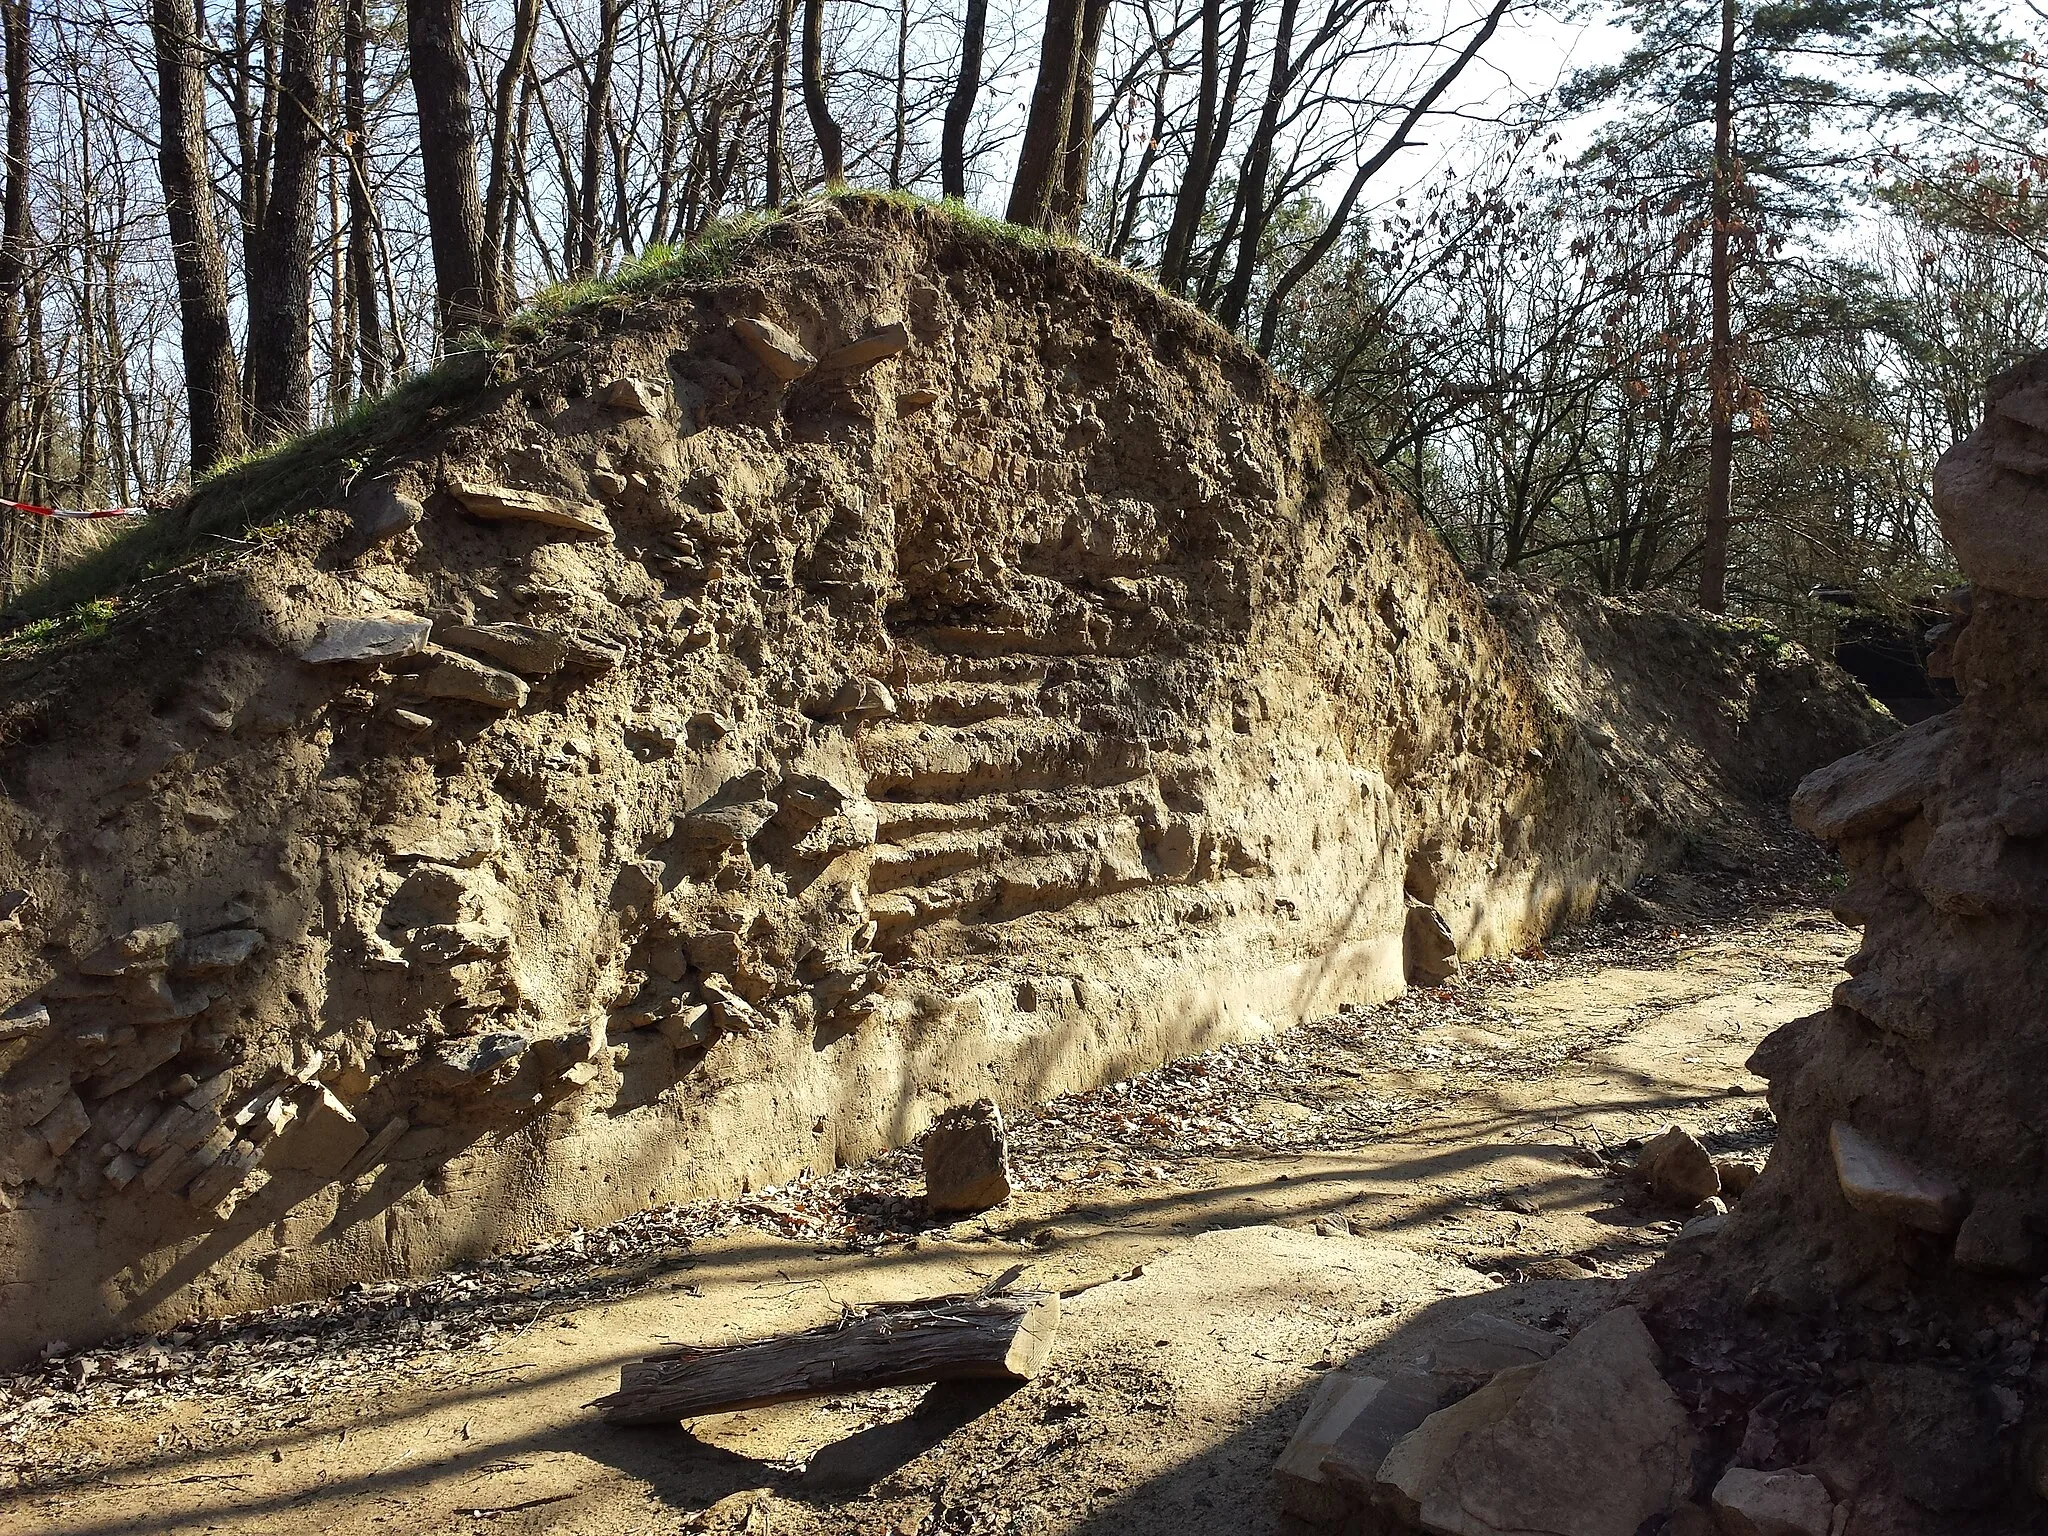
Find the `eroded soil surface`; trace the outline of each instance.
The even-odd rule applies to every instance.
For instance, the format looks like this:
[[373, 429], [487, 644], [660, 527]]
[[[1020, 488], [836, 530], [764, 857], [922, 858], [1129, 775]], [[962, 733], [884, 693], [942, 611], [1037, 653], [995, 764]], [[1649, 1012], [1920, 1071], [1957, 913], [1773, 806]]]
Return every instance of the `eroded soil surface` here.
[[[1673, 1240], [1681, 1224], [1618, 1176], [1630, 1141], [1680, 1123], [1717, 1153], [1762, 1153], [1774, 1127], [1744, 1058], [1771, 1027], [1823, 1005], [1853, 936], [1817, 905], [1758, 900], [1754, 883], [1723, 875], [1661, 881], [1658, 906], [1518, 960], [1475, 965], [1448, 987], [1318, 1021], [1266, 1045], [1226, 1049], [1051, 1105], [1012, 1129], [1017, 1196], [986, 1217], [940, 1226], [923, 1217], [911, 1152], [719, 1206], [667, 1207], [482, 1268], [58, 1358], [0, 1387], [0, 1436], [13, 1487], [0, 1497], [0, 1529], [80, 1535], [129, 1531], [623, 1533], [646, 1532], [1132, 1533], [1281, 1531], [1269, 1471], [1321, 1371], [1404, 1362], [1473, 1308], [1562, 1329], [1596, 1311]], [[1071, 1292], [1052, 1366], [1021, 1390], [904, 1389], [706, 1419], [668, 1430], [610, 1430], [584, 1405], [616, 1384], [618, 1364], [664, 1342], [719, 1342], [811, 1326], [867, 1301], [970, 1291], [1009, 1282]]]

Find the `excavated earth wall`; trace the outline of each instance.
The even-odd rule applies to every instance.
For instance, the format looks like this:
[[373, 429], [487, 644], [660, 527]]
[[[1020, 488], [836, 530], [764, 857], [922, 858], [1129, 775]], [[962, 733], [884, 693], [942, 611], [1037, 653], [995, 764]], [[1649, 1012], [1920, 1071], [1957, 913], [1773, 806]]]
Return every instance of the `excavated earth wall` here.
[[987, 1094], [1012, 1107], [1443, 974], [1457, 958], [1526, 945], [1702, 834], [1740, 845], [1759, 797], [1888, 728], [1839, 674], [1750, 631], [1518, 586], [1482, 593], [1306, 403], [1197, 313], [1072, 252], [1031, 251], [931, 212], [857, 198], [803, 211], [758, 235], [734, 277], [586, 309], [333, 472], [333, 494], [245, 560], [142, 606], [96, 647], [15, 665], [0, 682], [0, 1191], [0, 1355], [450, 1264], [653, 1203], [728, 1192], [904, 1143], [949, 1104]]

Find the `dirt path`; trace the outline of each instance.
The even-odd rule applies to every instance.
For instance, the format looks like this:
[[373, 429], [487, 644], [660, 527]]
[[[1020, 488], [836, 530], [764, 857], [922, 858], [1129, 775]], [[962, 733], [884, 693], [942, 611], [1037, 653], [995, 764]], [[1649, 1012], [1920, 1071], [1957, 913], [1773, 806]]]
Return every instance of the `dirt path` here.
[[[1822, 911], [1792, 907], [1723, 922], [1601, 930], [1553, 956], [1481, 966], [1451, 988], [1337, 1016], [1264, 1045], [1227, 1050], [1051, 1106], [1014, 1130], [1022, 1190], [1003, 1210], [944, 1229], [923, 1224], [909, 1155], [725, 1206], [663, 1211], [465, 1275], [357, 1295], [61, 1360], [6, 1385], [0, 1430], [16, 1487], [0, 1497], [0, 1529], [80, 1536], [129, 1531], [624, 1533], [652, 1532], [1134, 1533], [1278, 1531], [1269, 1468], [1321, 1370], [1413, 1357], [1451, 1320], [1480, 1307], [1559, 1327], [1601, 1307], [1678, 1229], [1612, 1176], [1600, 1150], [1680, 1122], [1718, 1152], [1763, 1149], [1772, 1127], [1745, 1056], [1774, 1025], [1820, 1005], [1854, 937]], [[719, 1341], [813, 1325], [865, 1301], [972, 1290], [1021, 1265], [1026, 1286], [1093, 1287], [1070, 1299], [1052, 1368], [1008, 1397], [976, 1389], [901, 1390], [733, 1415], [666, 1430], [609, 1431], [582, 1406], [615, 1383], [618, 1363], [664, 1341]]]

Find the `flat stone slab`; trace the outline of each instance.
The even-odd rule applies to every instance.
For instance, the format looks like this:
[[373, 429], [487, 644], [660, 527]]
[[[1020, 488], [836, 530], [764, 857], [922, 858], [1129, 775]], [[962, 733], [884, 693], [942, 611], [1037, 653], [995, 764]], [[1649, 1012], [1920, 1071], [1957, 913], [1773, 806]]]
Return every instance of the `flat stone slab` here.
[[560, 670], [570, 655], [567, 637], [531, 626], [507, 622], [476, 625], [448, 624], [437, 626], [436, 639], [441, 644], [474, 653], [507, 668], [531, 676], [548, 676]]
[[489, 520], [526, 521], [610, 538], [614, 530], [602, 508], [536, 492], [476, 482], [458, 480], [449, 482], [447, 491], [468, 514]]
[[1346, 1428], [1362, 1413], [1387, 1384], [1382, 1379], [1343, 1371], [1331, 1371], [1321, 1379], [1306, 1413], [1275, 1465], [1274, 1480], [1284, 1510], [1306, 1520], [1325, 1521], [1341, 1517], [1351, 1499], [1323, 1470], [1324, 1460]]
[[755, 358], [781, 383], [790, 383], [816, 367], [816, 359], [795, 337], [778, 325], [762, 317], [741, 317], [733, 321], [732, 330]]
[[1969, 1205], [1965, 1191], [1957, 1184], [1901, 1158], [1839, 1120], [1830, 1128], [1830, 1144], [1842, 1193], [1853, 1209], [1940, 1236], [1956, 1232]]
[[453, 651], [436, 650], [430, 656], [426, 665], [405, 681], [406, 691], [419, 696], [463, 700], [502, 709], [513, 709], [525, 705], [529, 691], [526, 683], [512, 674]]
[[1575, 1536], [1634, 1536], [1653, 1518], [1667, 1515], [1690, 1494], [1696, 1439], [1684, 1407], [1661, 1377], [1655, 1345], [1634, 1308], [1621, 1307], [1594, 1321], [1523, 1383], [1512, 1407], [1491, 1422], [1461, 1435], [1419, 1503], [1422, 1527], [1441, 1536], [1515, 1536], [1534, 1531], [1571, 1532]]
[[908, 350], [913, 343], [907, 326], [900, 320], [870, 332], [854, 342], [826, 354], [818, 364], [820, 371], [847, 371], [867, 367]]
[[322, 622], [314, 642], [300, 653], [302, 660], [314, 664], [359, 663], [410, 657], [425, 649], [433, 626], [429, 620], [408, 615], [391, 615], [381, 618], [333, 617]]

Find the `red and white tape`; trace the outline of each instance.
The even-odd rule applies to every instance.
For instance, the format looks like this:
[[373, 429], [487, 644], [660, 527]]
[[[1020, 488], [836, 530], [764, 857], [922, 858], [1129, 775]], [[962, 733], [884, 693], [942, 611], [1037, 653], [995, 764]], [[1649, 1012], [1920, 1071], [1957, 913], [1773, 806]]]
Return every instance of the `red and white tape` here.
[[40, 517], [62, 519], [100, 519], [144, 516], [151, 515], [153, 508], [141, 506], [118, 507], [101, 509], [84, 509], [58, 508], [0, 499], [0, 507]]

